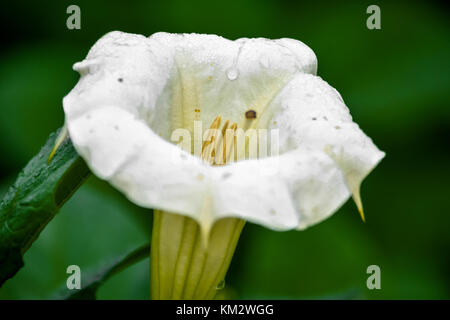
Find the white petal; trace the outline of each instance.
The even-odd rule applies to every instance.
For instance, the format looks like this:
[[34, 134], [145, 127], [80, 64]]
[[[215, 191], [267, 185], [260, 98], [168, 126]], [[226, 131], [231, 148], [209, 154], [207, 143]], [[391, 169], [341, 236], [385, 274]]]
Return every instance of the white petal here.
[[362, 181], [385, 155], [371, 141], [352, 120], [348, 110], [338, 92], [317, 76], [305, 74], [298, 74], [279, 93], [269, 108], [277, 110], [271, 121], [270, 128], [278, 128], [280, 133], [280, 144], [281, 155], [277, 158], [267, 158], [236, 163], [217, 170], [226, 172], [226, 177], [234, 177], [229, 184], [224, 182], [222, 189], [228, 190], [222, 196], [229, 208], [223, 211], [235, 212], [249, 220], [277, 229], [305, 228], [321, 221], [336, 211], [348, 198], [350, 194], [354, 195], [355, 201], [359, 200], [359, 189]]
[[353, 122], [348, 109], [345, 105], [339, 93], [319, 77], [304, 74], [295, 77], [282, 91], [275, 102], [281, 104], [280, 111], [273, 119], [279, 126], [285, 128], [279, 132], [284, 136], [284, 149], [293, 148], [297, 149], [310, 148], [323, 151], [336, 162], [337, 167], [342, 171], [347, 185], [362, 215], [362, 205], [359, 192], [362, 181], [385, 155], [374, 144], [371, 139], [362, 132], [357, 124]]
[[163, 209], [181, 213], [194, 215], [199, 213], [210, 188], [208, 181], [208, 172], [209, 168], [198, 159], [157, 136], [146, 124], [127, 111], [113, 106], [106, 106], [102, 108], [96, 108], [82, 116], [68, 122], [68, 126], [71, 138], [78, 151], [84, 158], [94, 173], [99, 177], [108, 181], [118, 189], [125, 193], [132, 201], [145, 207]]
[[[315, 76], [317, 62], [314, 53], [302, 43], [294, 40], [240, 39], [233, 41], [211, 35], [177, 35], [158, 33], [149, 38], [117, 32], [106, 35], [95, 44], [84, 61], [73, 66], [82, 75], [79, 83], [64, 100], [67, 127], [75, 147], [96, 175], [108, 181], [134, 202], [144, 207], [161, 209], [191, 216], [208, 229], [216, 219], [228, 216], [235, 216], [279, 230], [307, 227], [329, 216], [353, 193], [357, 193], [362, 180], [373, 168], [383, 155], [352, 121], [348, 111], [337, 91]], [[218, 115], [244, 126], [246, 110], [252, 109], [258, 113], [257, 128], [279, 128], [282, 156], [240, 162], [221, 167], [212, 167], [169, 142], [172, 131], [178, 128], [192, 129], [192, 123], [197, 115], [196, 109], [200, 110], [199, 120], [206, 126]]]

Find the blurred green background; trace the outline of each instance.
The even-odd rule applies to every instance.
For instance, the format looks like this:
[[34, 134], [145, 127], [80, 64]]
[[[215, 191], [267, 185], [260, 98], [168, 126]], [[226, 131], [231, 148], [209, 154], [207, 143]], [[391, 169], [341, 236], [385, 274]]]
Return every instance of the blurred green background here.
[[[356, 121], [387, 156], [362, 185], [367, 224], [361, 222], [354, 204], [350, 201], [328, 220], [303, 232], [275, 232], [249, 223], [244, 230], [228, 275], [223, 296], [234, 298], [306, 298], [415, 299], [450, 298], [450, 119], [449, 96], [450, 74], [449, 9], [445, 2], [368, 1], [346, 2], [252, 0], [214, 2], [177, 0], [155, 1], [64, 1], [16, 2], [3, 3], [0, 9], [1, 40], [0, 65], [0, 196], [8, 188], [20, 170], [45, 142], [48, 134], [63, 124], [62, 98], [77, 82], [78, 74], [71, 70], [72, 63], [83, 59], [94, 42], [108, 31], [117, 30], [148, 35], [158, 31], [212, 33], [233, 39], [240, 37], [294, 38], [303, 41], [315, 51], [319, 62], [319, 75], [339, 90]], [[0, 289], [0, 299], [50, 298], [67, 279], [66, 266], [77, 263], [82, 270], [91, 270], [148, 241], [148, 213], [133, 206], [107, 184], [91, 177], [63, 208], [25, 255], [25, 267]], [[149, 259], [112, 278], [100, 289], [99, 299], [146, 299], [149, 295]], [[381, 290], [368, 290], [366, 269], [371, 263], [381, 267]], [[68, 30], [66, 9], [72, 3], [81, 7], [81, 30]], [[372, 3], [381, 7], [381, 30], [368, 30], [366, 9]]]

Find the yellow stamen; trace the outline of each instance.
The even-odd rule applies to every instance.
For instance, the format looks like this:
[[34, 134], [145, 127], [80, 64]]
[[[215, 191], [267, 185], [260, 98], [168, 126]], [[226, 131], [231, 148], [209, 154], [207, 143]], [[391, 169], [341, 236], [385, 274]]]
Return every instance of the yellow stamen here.
[[235, 133], [237, 129], [237, 123], [233, 123], [227, 131], [226, 129], [226, 134], [224, 137], [225, 141], [224, 146], [225, 151], [224, 158], [225, 159], [224, 163], [225, 163], [229, 162], [234, 150], [233, 151], [233, 147], [235, 144]]
[[231, 158], [233, 149], [232, 148], [235, 141], [235, 135], [237, 128], [237, 123], [233, 123], [230, 127], [229, 124], [229, 120], [226, 120], [221, 130], [220, 135], [218, 134], [218, 130], [220, 126], [221, 121], [221, 117], [217, 116], [213, 121], [209, 129], [207, 137], [203, 143], [202, 148], [201, 157], [203, 160], [211, 165], [223, 165], [227, 163]]

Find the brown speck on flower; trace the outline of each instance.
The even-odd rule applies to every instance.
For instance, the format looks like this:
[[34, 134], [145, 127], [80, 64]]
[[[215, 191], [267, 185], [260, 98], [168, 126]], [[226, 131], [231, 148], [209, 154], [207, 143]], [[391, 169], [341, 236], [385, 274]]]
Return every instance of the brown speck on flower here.
[[248, 119], [255, 119], [256, 117], [256, 111], [249, 109], [251, 110], [246, 111], [245, 114], [245, 118]]

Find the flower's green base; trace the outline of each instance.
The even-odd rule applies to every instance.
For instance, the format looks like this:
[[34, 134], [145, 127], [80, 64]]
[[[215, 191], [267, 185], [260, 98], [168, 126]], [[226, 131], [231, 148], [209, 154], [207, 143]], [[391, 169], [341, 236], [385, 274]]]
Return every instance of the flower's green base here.
[[245, 223], [243, 220], [235, 218], [224, 218], [215, 223], [210, 233], [206, 244], [203, 238], [199, 225], [192, 218], [166, 212], [155, 210], [151, 250], [151, 299], [213, 299], [223, 282], [238, 241], [240, 234]]

